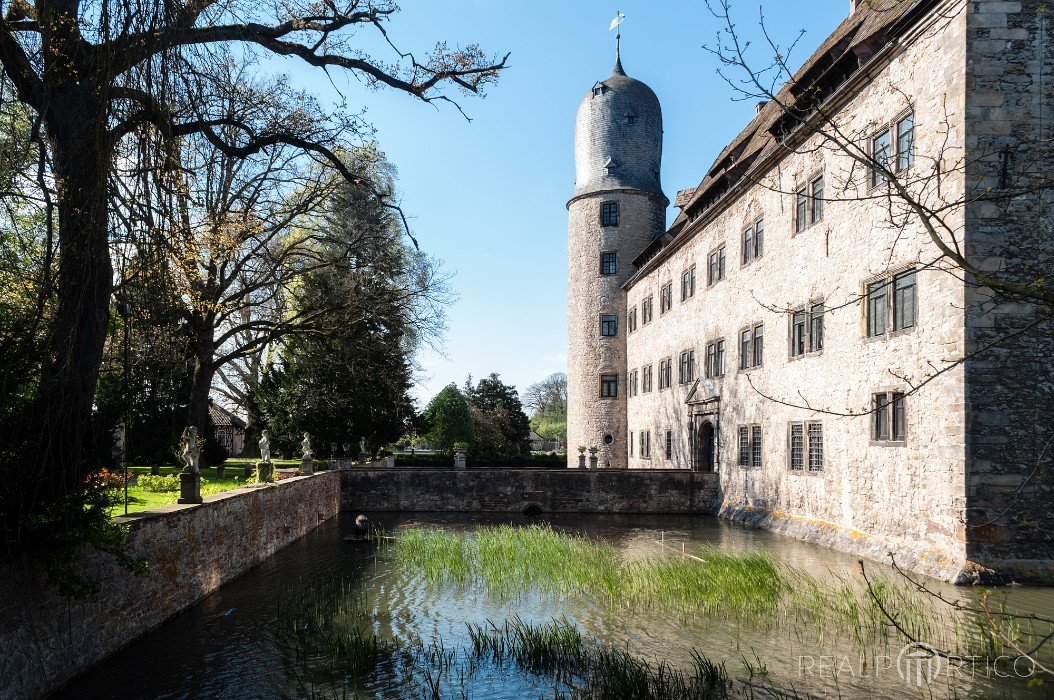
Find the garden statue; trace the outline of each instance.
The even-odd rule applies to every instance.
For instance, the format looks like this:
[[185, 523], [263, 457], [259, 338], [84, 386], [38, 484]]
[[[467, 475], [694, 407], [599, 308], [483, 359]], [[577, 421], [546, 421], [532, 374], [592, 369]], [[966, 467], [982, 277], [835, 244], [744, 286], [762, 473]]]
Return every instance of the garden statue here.
[[301, 467], [301, 475], [308, 475], [313, 474], [313, 455], [311, 446], [309, 433], [305, 432], [303, 438], [301, 445], [302, 450]]
[[196, 426], [188, 426], [184, 431], [182, 438], [183, 444], [183, 449], [180, 456], [184, 463], [184, 467], [180, 474], [180, 495], [176, 503], [183, 504], [202, 504], [201, 489], [201, 477], [199, 467], [200, 448]]
[[256, 463], [256, 483], [269, 483], [274, 481], [274, 468], [271, 462], [271, 450], [268, 432], [263, 430], [259, 441], [259, 445], [261, 460]]
[[261, 437], [259, 441], [260, 456], [262, 462], [270, 462], [271, 452], [268, 432], [265, 430], [261, 432]]
[[199, 472], [199, 450], [197, 434], [197, 428], [194, 426], [188, 426], [185, 430], [182, 437], [183, 449], [181, 455], [184, 465], [183, 473]]

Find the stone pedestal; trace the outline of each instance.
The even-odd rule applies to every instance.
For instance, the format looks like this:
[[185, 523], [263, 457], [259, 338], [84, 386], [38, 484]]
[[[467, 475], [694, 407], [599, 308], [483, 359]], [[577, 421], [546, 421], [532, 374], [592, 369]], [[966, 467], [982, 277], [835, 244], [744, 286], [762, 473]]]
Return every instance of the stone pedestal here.
[[217, 479], [221, 479], [225, 478], [225, 464], [221, 464], [216, 467], [216, 475]]
[[243, 470], [243, 478], [248, 479], [252, 478], [253, 470], [253, 465], [250, 463], [245, 463]]
[[180, 504], [202, 504], [201, 489], [201, 479], [200, 472], [180, 472], [180, 495], [176, 502]]
[[456, 469], [461, 470], [467, 470], [466, 456], [463, 454], [456, 454], [454, 460], [454, 465]]
[[584, 470], [587, 468], [586, 463], [586, 458], [584, 453], [579, 455], [579, 469]]
[[589, 470], [597, 470], [598, 464], [598, 458], [596, 454], [590, 455], [589, 460]]
[[301, 475], [313, 475], [313, 461], [309, 459], [304, 459], [306, 460], [302, 460], [300, 470]]
[[262, 461], [256, 463], [257, 476], [256, 479], [257, 483], [273, 483], [275, 480], [275, 475], [273, 465], [270, 461]]

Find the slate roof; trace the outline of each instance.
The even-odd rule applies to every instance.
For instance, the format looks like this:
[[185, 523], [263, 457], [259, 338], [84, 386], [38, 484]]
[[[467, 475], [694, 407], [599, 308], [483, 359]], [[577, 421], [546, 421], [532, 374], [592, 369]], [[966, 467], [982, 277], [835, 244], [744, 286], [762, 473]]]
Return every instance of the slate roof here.
[[[781, 139], [794, 130], [813, 109], [855, 73], [878, 51], [895, 39], [936, 5], [938, 0], [861, 0], [858, 8], [848, 16], [805, 62], [789, 81], [776, 94], [776, 98], [760, 107], [757, 116], [722, 150], [690, 197], [682, 198], [683, 208], [664, 238], [668, 243], [679, 234], [687, 222], [703, 213], [741, 180], [755, 163], [761, 163], [781, 149]], [[636, 258], [639, 268], [658, 252], [654, 242]]]

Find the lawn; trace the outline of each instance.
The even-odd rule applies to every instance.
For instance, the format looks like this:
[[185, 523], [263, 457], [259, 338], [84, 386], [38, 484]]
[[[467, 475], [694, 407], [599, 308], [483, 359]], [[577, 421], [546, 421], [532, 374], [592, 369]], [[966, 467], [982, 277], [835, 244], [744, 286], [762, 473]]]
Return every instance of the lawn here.
[[[251, 461], [232, 459], [224, 463], [225, 473], [223, 480], [216, 477], [216, 468], [210, 467], [202, 468], [201, 472], [203, 480], [202, 495], [206, 496], [241, 487], [253, 481], [254, 476], [246, 480], [243, 475], [243, 467]], [[128, 490], [128, 514], [144, 511], [176, 503], [179, 496], [178, 490], [167, 492], [150, 492], [137, 485], [130, 484]], [[151, 475], [151, 466], [130, 466], [129, 471], [136, 475]], [[276, 468], [299, 467], [299, 462], [294, 460], [273, 460]], [[180, 468], [175, 466], [164, 466], [160, 468], [160, 475], [178, 475]], [[112, 515], [116, 516], [125, 514], [123, 502], [114, 507]]]

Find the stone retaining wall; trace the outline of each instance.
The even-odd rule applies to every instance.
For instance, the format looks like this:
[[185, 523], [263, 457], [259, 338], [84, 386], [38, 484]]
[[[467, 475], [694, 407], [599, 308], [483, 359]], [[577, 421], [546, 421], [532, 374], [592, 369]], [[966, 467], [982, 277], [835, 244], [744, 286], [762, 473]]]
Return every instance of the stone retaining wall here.
[[718, 475], [682, 470], [608, 470], [588, 471], [569, 469], [545, 470], [472, 470], [355, 468], [343, 472], [342, 504], [345, 509], [364, 512], [389, 511], [523, 512], [529, 508], [537, 512], [613, 513], [714, 513], [720, 504]]
[[86, 601], [77, 603], [51, 592], [39, 571], [0, 569], [0, 693], [0, 697], [36, 697], [50, 692], [81, 672], [302, 536], [339, 511], [340, 478], [336, 472], [323, 472], [310, 476], [291, 478], [269, 486], [251, 486], [207, 497], [202, 505], [175, 505], [118, 519], [129, 526], [129, 553], [149, 563], [149, 573], [137, 577], [118, 567], [108, 555], [88, 554], [85, 567], [101, 585], [101, 592]]

